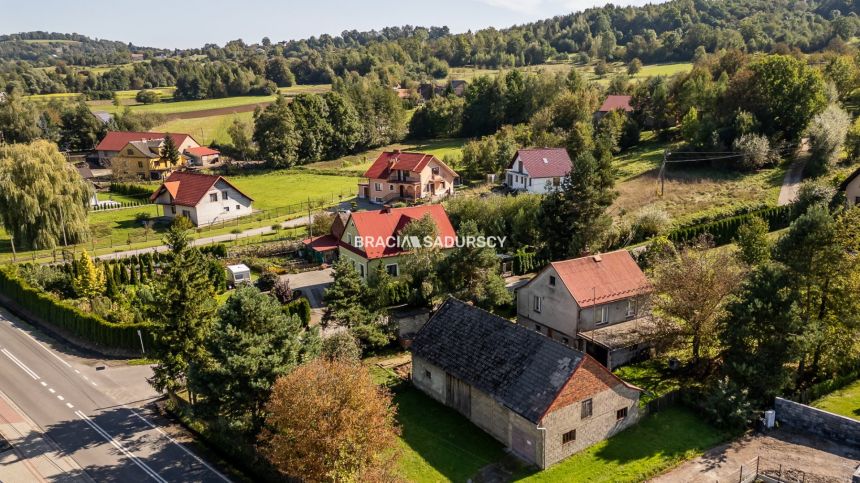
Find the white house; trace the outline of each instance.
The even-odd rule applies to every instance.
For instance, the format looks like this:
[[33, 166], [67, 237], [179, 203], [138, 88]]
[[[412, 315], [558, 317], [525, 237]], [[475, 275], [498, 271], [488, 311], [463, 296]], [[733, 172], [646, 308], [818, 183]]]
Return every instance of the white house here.
[[252, 214], [252, 199], [243, 193], [221, 176], [178, 171], [171, 174], [151, 196], [151, 201], [163, 206], [164, 216], [170, 218], [178, 216], [185, 216], [196, 226], [203, 226], [221, 222]]
[[227, 265], [228, 283], [229, 285], [235, 287], [241, 284], [247, 284], [251, 283], [251, 273], [249, 267], [243, 264]]
[[505, 183], [510, 189], [538, 194], [544, 194], [559, 187], [562, 179], [571, 171], [572, 163], [565, 148], [543, 148], [539, 149], [519, 149], [507, 169]]
[[860, 205], [860, 167], [846, 178], [840, 186], [840, 188], [845, 194], [848, 206]]

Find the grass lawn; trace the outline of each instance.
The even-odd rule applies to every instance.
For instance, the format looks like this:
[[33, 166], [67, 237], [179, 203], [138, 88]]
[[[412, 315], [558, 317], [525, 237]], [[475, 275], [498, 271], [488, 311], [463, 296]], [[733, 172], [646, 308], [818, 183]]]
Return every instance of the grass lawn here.
[[704, 422], [701, 417], [684, 408], [674, 407], [644, 418], [639, 424], [591, 447], [542, 472], [525, 476], [519, 481], [536, 482], [563, 482], [576, 481], [621, 483], [626, 482], [638, 482], [654, 476], [698, 455], [728, 438], [729, 434], [718, 430]]
[[416, 143], [410, 142], [393, 144], [354, 155], [345, 156], [339, 159], [314, 163], [305, 166], [309, 168], [334, 170], [360, 177], [383, 151], [391, 151], [397, 149], [404, 151], [413, 151], [431, 154], [442, 160], [446, 155], [459, 158], [463, 145], [469, 140], [461, 138], [453, 138], [451, 139], [437, 139]]
[[857, 381], [818, 400], [812, 403], [813, 406], [826, 411], [838, 414], [860, 421], [860, 380]]
[[621, 367], [614, 371], [614, 374], [627, 382], [640, 388], [645, 391], [640, 397], [640, 403], [645, 404], [680, 387], [678, 379], [671, 374], [664, 362], [656, 359], [650, 359], [642, 362]]
[[334, 196], [343, 195], [343, 201], [356, 197], [358, 178], [349, 176], [322, 175], [305, 173], [295, 170], [278, 170], [245, 175], [228, 176], [229, 181], [253, 199], [255, 209], [264, 210], [283, 207], [294, 204], [325, 198], [330, 200]]
[[[236, 96], [224, 98], [196, 100], [190, 101], [162, 102], [151, 104], [135, 104], [129, 105], [130, 109], [135, 112], [151, 112], [165, 114], [173, 114], [198, 111], [202, 110], [226, 108], [245, 106], [270, 102], [274, 100], [276, 96]], [[94, 104], [93, 109], [113, 113], [126, 106], [116, 107], [111, 102]]]
[[225, 144], [231, 142], [228, 132], [228, 128], [232, 125], [233, 120], [237, 118], [252, 125], [253, 121], [253, 112], [236, 113], [189, 119], [178, 119], [169, 121], [153, 128], [153, 131], [162, 132], [185, 133], [190, 134], [199, 142], [205, 145], [211, 144], [214, 142]]

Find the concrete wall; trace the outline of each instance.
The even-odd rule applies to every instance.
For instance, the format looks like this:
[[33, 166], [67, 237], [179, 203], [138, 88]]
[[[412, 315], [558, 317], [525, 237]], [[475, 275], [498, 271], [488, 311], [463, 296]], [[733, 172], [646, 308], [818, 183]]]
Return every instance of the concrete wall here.
[[[626, 299], [615, 302], [586, 308], [580, 311], [579, 315], [578, 330], [583, 331], [592, 330], [596, 328], [603, 327], [622, 322], [635, 318], [637, 313], [637, 305], [635, 299]], [[601, 310], [608, 310], [607, 318], [608, 322], [605, 324], [601, 324]], [[633, 315], [628, 316], [628, 300], [632, 300]]]
[[776, 398], [775, 405], [776, 417], [779, 422], [791, 427], [827, 438], [839, 443], [860, 448], [860, 422], [849, 418], [781, 398]]
[[424, 326], [429, 319], [431, 314], [430, 309], [423, 308], [414, 310], [400, 311], [394, 311], [388, 316], [397, 324], [398, 330], [398, 336], [402, 337], [407, 335], [414, 334]]
[[[579, 308], [576, 302], [564, 286], [554, 267], [550, 266], [543, 270], [533, 279], [529, 283], [517, 290], [517, 310], [519, 323], [532, 330], [536, 330], [536, 326], [541, 326], [541, 333], [563, 342], [562, 338], [568, 339], [568, 344], [572, 343], [578, 330], [577, 321], [579, 314]], [[534, 311], [534, 299], [536, 295], [542, 299], [540, 312]], [[550, 276], [556, 277], [555, 286], [550, 285]]]

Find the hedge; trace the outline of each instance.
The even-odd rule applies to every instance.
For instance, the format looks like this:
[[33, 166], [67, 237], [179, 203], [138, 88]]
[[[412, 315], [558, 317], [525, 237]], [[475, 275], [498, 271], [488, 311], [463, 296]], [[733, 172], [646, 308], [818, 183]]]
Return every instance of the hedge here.
[[154, 189], [147, 187], [131, 183], [119, 183], [115, 182], [110, 184], [110, 190], [111, 192], [128, 196], [133, 196], [148, 197], [153, 193]]
[[20, 308], [38, 318], [44, 323], [77, 337], [99, 348], [140, 354], [141, 342], [137, 332], [141, 330], [145, 347], [150, 348], [153, 344], [150, 324], [118, 324], [107, 321], [97, 315], [84, 312], [73, 306], [57, 300], [10, 274], [4, 269], [0, 269], [0, 292], [11, 300]]
[[311, 305], [307, 298], [301, 297], [291, 301], [283, 306], [283, 310], [290, 315], [297, 315], [305, 327], [309, 325], [311, 317]]
[[672, 242], [681, 243], [692, 241], [705, 234], [710, 234], [716, 246], [732, 243], [736, 238], [738, 229], [751, 220], [753, 216], [758, 216], [768, 223], [770, 232], [788, 227], [796, 216], [792, 205], [785, 205], [751, 212], [707, 223], [677, 229], [669, 233], [668, 237]]

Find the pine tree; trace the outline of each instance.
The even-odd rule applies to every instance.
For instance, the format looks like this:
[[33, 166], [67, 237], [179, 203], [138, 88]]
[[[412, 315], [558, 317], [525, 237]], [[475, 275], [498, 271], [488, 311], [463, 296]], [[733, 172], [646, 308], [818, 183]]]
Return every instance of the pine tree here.
[[78, 274], [73, 280], [73, 286], [79, 297], [84, 297], [90, 300], [104, 293], [106, 284], [105, 275], [101, 267], [96, 266], [87, 251], [83, 251], [79, 260], [79, 267]]
[[172, 394], [181, 387], [192, 363], [202, 364], [206, 356], [205, 342], [209, 336], [216, 309], [213, 287], [207, 275], [207, 263], [198, 249], [188, 246], [186, 230], [179, 224], [173, 224], [166, 238], [172, 242], [171, 258], [162, 275], [156, 293], [156, 306], [159, 310], [153, 315], [155, 343], [153, 355], [158, 362], [150, 382], [157, 390]]
[[[490, 309], [512, 302], [512, 296], [505, 286], [504, 280], [499, 273], [499, 260], [494, 250], [489, 247], [479, 247], [475, 244], [464, 244], [464, 246], [456, 248], [441, 262], [439, 271], [445, 275], [442, 279], [443, 286], [447, 292], [461, 300], [474, 302], [478, 306], [486, 309]], [[482, 236], [475, 221], [469, 219], [459, 227], [458, 236], [467, 239]]]
[[181, 155], [172, 137], [169, 133], [166, 133], [164, 140], [162, 145], [160, 154], [163, 159], [168, 161], [174, 166], [178, 164], [181, 158]]
[[325, 308], [322, 319], [323, 324], [336, 323], [349, 326], [366, 322], [371, 317], [364, 302], [368, 299], [367, 288], [358, 273], [348, 261], [342, 259], [334, 263], [333, 282], [331, 286], [325, 290], [324, 296]]

